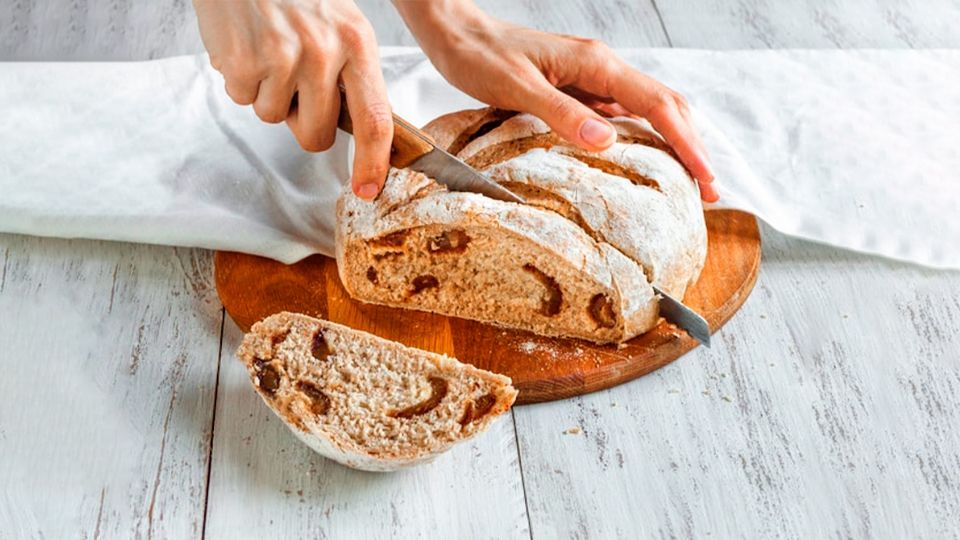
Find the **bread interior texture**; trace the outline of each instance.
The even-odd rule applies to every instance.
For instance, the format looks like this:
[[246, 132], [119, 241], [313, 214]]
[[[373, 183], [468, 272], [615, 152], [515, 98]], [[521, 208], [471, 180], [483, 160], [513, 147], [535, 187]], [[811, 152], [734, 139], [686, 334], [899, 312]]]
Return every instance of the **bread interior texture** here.
[[623, 320], [612, 311], [620, 303], [620, 294], [612, 282], [601, 282], [556, 255], [550, 248], [536, 244], [507, 230], [476, 226], [450, 227], [442, 225], [429, 225], [400, 230], [372, 241], [357, 241], [346, 250], [353, 255], [345, 260], [348, 275], [364, 277], [347, 281], [354, 296], [392, 305], [409, 305], [417, 309], [446, 313], [508, 327], [530, 328], [543, 335], [576, 336], [593, 340], [614, 341], [623, 333]]
[[452, 359], [411, 348], [337, 325], [298, 315], [279, 314], [257, 324], [241, 348], [240, 356], [247, 365], [253, 383], [270, 407], [294, 429], [331, 442], [338, 450], [381, 459], [415, 459], [421, 455], [435, 453], [485, 428], [492, 419], [509, 408], [516, 395], [507, 378], [487, 373], [459, 363]]

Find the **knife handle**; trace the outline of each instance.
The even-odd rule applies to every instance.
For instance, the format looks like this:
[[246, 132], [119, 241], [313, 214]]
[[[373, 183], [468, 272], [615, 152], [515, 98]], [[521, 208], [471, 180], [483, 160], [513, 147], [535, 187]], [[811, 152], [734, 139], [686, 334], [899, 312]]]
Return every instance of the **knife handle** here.
[[[417, 159], [433, 150], [435, 146], [431, 137], [397, 115], [393, 114], [394, 131], [391, 150], [390, 163], [393, 167], [400, 168], [406, 167]], [[338, 121], [338, 127], [348, 133], [353, 134], [353, 127], [345, 95], [341, 90], [340, 109]]]

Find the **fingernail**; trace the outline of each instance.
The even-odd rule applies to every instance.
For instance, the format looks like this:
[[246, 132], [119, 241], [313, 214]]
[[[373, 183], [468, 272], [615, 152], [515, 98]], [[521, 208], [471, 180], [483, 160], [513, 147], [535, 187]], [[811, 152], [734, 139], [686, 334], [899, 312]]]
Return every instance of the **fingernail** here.
[[378, 185], [374, 183], [367, 183], [359, 186], [356, 192], [359, 197], [363, 199], [369, 200], [373, 200], [377, 195], [379, 191]]
[[582, 140], [591, 145], [601, 147], [611, 144], [616, 136], [616, 131], [610, 124], [594, 118], [589, 118], [580, 125], [579, 134]]
[[710, 203], [715, 202], [719, 200], [719, 194], [715, 186], [711, 183], [703, 182], [699, 182], [700, 192], [702, 200]]

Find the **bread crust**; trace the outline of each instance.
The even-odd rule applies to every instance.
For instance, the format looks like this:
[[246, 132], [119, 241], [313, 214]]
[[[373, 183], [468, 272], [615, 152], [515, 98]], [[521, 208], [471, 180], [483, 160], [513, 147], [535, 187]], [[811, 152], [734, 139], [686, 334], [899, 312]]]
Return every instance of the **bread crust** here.
[[[450, 192], [419, 173], [407, 170], [391, 170], [383, 193], [373, 205], [346, 193], [338, 203], [337, 256], [339, 273], [348, 293], [363, 301], [437, 312], [520, 328], [547, 335], [577, 337], [603, 343], [625, 341], [657, 325], [659, 308], [651, 284], [679, 299], [696, 280], [706, 256], [706, 230], [696, 184], [646, 122], [630, 118], [610, 119], [618, 131], [618, 142], [604, 152], [588, 153], [561, 141], [539, 118], [526, 114], [508, 114], [488, 108], [448, 114], [424, 127], [440, 144], [453, 147], [459, 157], [484, 171], [494, 180], [525, 195], [529, 205], [518, 205], [468, 193]], [[446, 303], [425, 298], [402, 299], [365, 282], [364, 271], [378, 273], [369, 243], [398, 232], [427, 226], [439, 230], [468, 229], [502, 237], [504, 245], [552, 257], [549, 262], [539, 261], [558, 269], [559, 274], [579, 273], [580, 279], [608, 299], [617, 318], [615, 327], [591, 326], [589, 318], [566, 317], [563, 321], [545, 321], [533, 312], [527, 321], [517, 320], [509, 309], [491, 315], [490, 309], [472, 309], [473, 296], [450, 297]], [[575, 295], [577, 304], [560, 303], [560, 309], [586, 310], [584, 297]], [[561, 289], [578, 286], [575, 279], [550, 276]], [[504, 272], [516, 272], [520, 264], [506, 256]], [[431, 269], [432, 260], [414, 256], [410, 260]], [[462, 288], [474, 286], [467, 276]]]

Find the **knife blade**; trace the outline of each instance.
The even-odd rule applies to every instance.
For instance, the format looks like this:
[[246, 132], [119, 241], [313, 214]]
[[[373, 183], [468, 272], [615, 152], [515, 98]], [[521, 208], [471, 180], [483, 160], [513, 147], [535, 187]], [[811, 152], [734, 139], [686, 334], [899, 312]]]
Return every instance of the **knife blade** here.
[[[459, 159], [438, 147], [430, 136], [395, 114], [393, 114], [394, 134], [390, 160], [392, 166], [398, 168], [409, 168], [422, 173], [453, 190], [477, 193], [499, 200], [524, 204], [526, 200], [486, 177]], [[347, 107], [345, 95], [341, 91], [341, 108], [338, 123], [339, 128], [349, 133], [353, 134], [353, 127]]]
[[434, 146], [434, 149], [413, 161], [407, 167], [422, 173], [455, 191], [462, 191], [478, 193], [494, 199], [524, 204], [525, 200], [502, 186], [489, 179], [459, 159], [440, 148]]
[[654, 286], [653, 291], [660, 296], [660, 315], [669, 322], [674, 324], [685, 331], [692, 337], [705, 346], [710, 348], [710, 330], [707, 321], [699, 314], [681, 302], [675, 299], [658, 288]]

